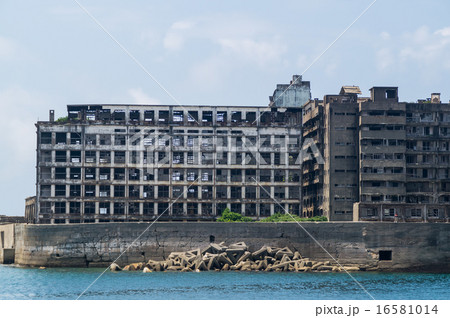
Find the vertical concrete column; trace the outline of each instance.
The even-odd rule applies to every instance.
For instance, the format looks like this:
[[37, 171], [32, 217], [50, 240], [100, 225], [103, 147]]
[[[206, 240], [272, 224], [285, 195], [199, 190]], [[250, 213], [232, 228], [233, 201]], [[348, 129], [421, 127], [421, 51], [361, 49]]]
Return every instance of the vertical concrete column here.
[[94, 213], [95, 223], [99, 223], [98, 214], [99, 216], [99, 202], [95, 202], [94, 205], [95, 203], [95, 211]]
[[126, 106], [125, 111], [125, 123], [129, 123], [129, 119], [130, 117], [129, 115], [130, 111], [130, 107], [128, 106]]
[[[65, 203], [66, 207], [66, 214], [65, 212], [66, 216], [65, 223], [68, 224], [69, 222], [70, 215], [69, 217], [70, 211], [70, 204], [67, 200]], [[67, 193], [66, 191], [66, 195], [67, 197]]]

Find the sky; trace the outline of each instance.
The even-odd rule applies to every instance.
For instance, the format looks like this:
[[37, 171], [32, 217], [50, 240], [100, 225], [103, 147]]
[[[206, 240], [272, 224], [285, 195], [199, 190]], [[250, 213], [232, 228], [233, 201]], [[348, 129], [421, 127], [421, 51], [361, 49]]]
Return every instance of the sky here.
[[48, 120], [48, 109], [54, 109], [58, 118], [66, 115], [66, 104], [95, 103], [216, 105], [267, 105], [276, 85], [289, 82], [293, 74], [303, 74], [303, 79], [311, 82], [312, 96], [316, 98], [338, 93], [342, 85], [359, 85], [365, 96], [371, 86], [398, 86], [400, 101], [413, 101], [429, 97], [432, 92], [442, 92], [441, 99], [446, 102], [450, 99], [450, 42], [450, 1], [379, 0], [321, 56], [324, 51], [374, 0], [258, 1], [110, 1], [77, 0], [151, 75], [144, 72], [74, 0], [55, 1], [1, 0], [0, 5], [0, 175], [0, 214], [24, 215], [24, 198], [35, 194], [36, 131], [34, 125], [37, 120]]

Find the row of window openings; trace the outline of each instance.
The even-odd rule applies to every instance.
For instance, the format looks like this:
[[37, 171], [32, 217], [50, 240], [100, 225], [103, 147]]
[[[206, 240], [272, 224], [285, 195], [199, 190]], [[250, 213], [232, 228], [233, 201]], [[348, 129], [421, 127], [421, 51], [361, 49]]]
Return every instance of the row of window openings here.
[[356, 113], [352, 112], [348, 113], [350, 112], [345, 113], [347, 112], [335, 112], [334, 115], [339, 116], [356, 116]]
[[[140, 215], [140, 202], [129, 202], [128, 206], [124, 203], [118, 202], [113, 204], [113, 211], [114, 215], [125, 215], [125, 208], [127, 207], [129, 215]], [[271, 213], [271, 208], [272, 204], [245, 204], [245, 209], [244, 214], [248, 216], [255, 216], [257, 213], [257, 207], [259, 206], [260, 216], [269, 216]], [[181, 202], [172, 204], [161, 202], [157, 206], [158, 215], [167, 214], [170, 208], [172, 208], [172, 215], [180, 215], [184, 214], [184, 206]], [[111, 206], [109, 202], [99, 202], [99, 215], [107, 215], [111, 214]], [[155, 212], [155, 205], [151, 202], [143, 202], [143, 215], [153, 215]], [[54, 214], [66, 214], [66, 202], [54, 202]], [[186, 203], [186, 215], [199, 214], [198, 203]], [[69, 202], [69, 214], [81, 214], [81, 206], [80, 202]], [[95, 202], [86, 202], [84, 205], [84, 215], [95, 215]], [[202, 215], [213, 215], [213, 204], [205, 203], [200, 204]], [[40, 214], [52, 214], [52, 206], [51, 202], [42, 202], [40, 206]], [[300, 211], [300, 204], [287, 204], [288, 213], [299, 215]], [[216, 203], [216, 213], [219, 214], [227, 208], [227, 203]], [[242, 204], [236, 203], [230, 205], [232, 211], [242, 213]], [[274, 213], [284, 213], [284, 207], [274, 204]]]
[[[116, 185], [111, 188], [111, 186], [99, 186], [99, 197], [110, 197], [112, 192], [115, 197], [144, 198], [154, 198], [155, 190], [153, 186], [143, 186], [142, 197], [139, 186], [128, 186], [128, 193], [126, 193], [127, 187], [122, 185]], [[242, 199], [244, 193], [246, 199], [257, 199], [257, 187], [230, 187], [229, 197], [228, 194], [228, 186], [215, 186], [216, 198], [221, 199]], [[187, 198], [199, 198], [199, 192], [202, 199], [213, 199], [213, 186], [203, 186], [200, 191], [198, 186], [192, 186], [186, 189], [181, 186], [172, 186], [172, 198], [183, 197], [185, 191]], [[274, 199], [300, 199], [299, 187], [272, 187]], [[82, 197], [82, 187], [79, 185], [69, 185], [69, 197]], [[84, 197], [96, 197], [96, 185], [84, 185]], [[157, 193], [159, 198], [169, 198], [170, 190], [170, 186], [158, 186]], [[260, 190], [259, 199], [271, 199], [271, 187], [264, 186]], [[66, 185], [55, 185], [55, 197], [66, 197]], [[41, 197], [51, 197], [51, 185], [41, 185]]]
[[443, 122], [450, 122], [450, 113], [441, 113], [443, 112], [437, 113], [428, 112], [412, 113], [408, 112], [407, 114], [406, 112], [406, 121], [409, 122], [432, 122], [436, 121]]
[[449, 169], [438, 169], [436, 172], [436, 169], [431, 169], [433, 168], [427, 169], [407, 168], [406, 171], [406, 175], [411, 178], [423, 178], [436, 179], [434, 178], [443, 179], [448, 179], [450, 172], [449, 174]]
[[[165, 123], [170, 121], [176, 123], [182, 123], [186, 119], [188, 123], [202, 122], [209, 123], [213, 123], [213, 111], [203, 111], [201, 119], [199, 117], [199, 111], [189, 111], [186, 113], [183, 111], [172, 111], [172, 118], [170, 118], [170, 111], [164, 110], [158, 110], [158, 122]], [[252, 111], [251, 112], [233, 111], [216, 111], [216, 123], [226, 123], [228, 117], [231, 123], [253, 123], [257, 121], [256, 112]], [[108, 109], [105, 109], [97, 111], [86, 111], [86, 120], [102, 120], [107, 121], [111, 120], [118, 121], [125, 121], [126, 117], [125, 110], [116, 109], [112, 112]], [[143, 113], [143, 120], [150, 123], [155, 121], [155, 110], [145, 110]], [[129, 120], [132, 122], [139, 122], [141, 119], [141, 114], [139, 110], [129, 110]], [[270, 122], [270, 111], [268, 114], [264, 113], [261, 114], [261, 122]], [[78, 112], [69, 112], [70, 117], [77, 119], [78, 117]]]
[[[209, 136], [205, 137], [193, 136], [168, 136], [163, 134], [158, 137], [150, 136], [140, 136], [114, 135], [114, 145], [119, 146], [125, 146], [127, 141], [131, 138], [130, 145], [158, 146], [170, 146], [170, 140], [172, 140], [172, 145], [178, 147], [186, 145], [189, 147], [200, 145], [203, 147], [209, 147], [214, 145], [227, 148], [228, 144], [237, 147], [241, 147], [245, 145], [247, 147], [268, 147], [272, 146], [277, 147], [298, 147], [300, 142], [299, 136], [291, 136], [277, 135], [273, 136], [273, 142], [271, 135], [261, 135], [259, 139], [255, 136], [237, 137], [215, 137]], [[108, 134], [98, 135], [98, 142], [96, 134], [85, 134], [85, 145], [112, 145], [112, 135]], [[79, 144], [83, 141], [80, 133], [70, 133], [70, 144]], [[51, 144], [52, 140], [50, 132], [41, 132], [41, 144]], [[56, 133], [55, 144], [66, 144], [66, 133]], [[210, 131], [211, 135], [214, 132]]]
[[[235, 152], [232, 153], [224, 152], [217, 153], [216, 164], [228, 164], [230, 159], [231, 164], [254, 165], [258, 163], [264, 165], [283, 165], [287, 164], [292, 165], [297, 164], [299, 153], [270, 153], [256, 153], [256, 158], [253, 153]], [[213, 164], [214, 160], [213, 153], [208, 153], [202, 152], [200, 159], [196, 153], [192, 152], [172, 152], [172, 164], [197, 164], [200, 162], [203, 164]], [[168, 152], [141, 152], [133, 151], [129, 153], [129, 163], [134, 163], [138, 164], [142, 161], [143, 164], [147, 164], [156, 163], [154, 158], [158, 158], [157, 163], [168, 163]], [[70, 157], [67, 157], [67, 151], [55, 151], [55, 162], [60, 163], [65, 163], [69, 159], [71, 163], [81, 163], [81, 151], [70, 151]], [[114, 151], [114, 164], [126, 163], [126, 152]], [[111, 152], [107, 151], [99, 151], [99, 163], [111, 163]], [[97, 156], [96, 151], [85, 151], [85, 163], [97, 163]], [[48, 163], [52, 162], [52, 155], [50, 151], [43, 151], [41, 154], [41, 162]]]
[[397, 131], [404, 130], [405, 128], [405, 126], [401, 125], [387, 125], [377, 124], [373, 124], [371, 125], [365, 125], [361, 126], [361, 130], [364, 131], [380, 131], [384, 130], [391, 131]]
[[348, 130], [355, 131], [358, 129], [355, 127], [348, 127], [339, 126], [335, 127], [335, 130], [337, 131], [341, 131]]
[[393, 117], [404, 116], [404, 112], [403, 111], [389, 110], [388, 111], [382, 110], [373, 110], [369, 111], [363, 111], [361, 112], [361, 116], [386, 116], [390, 117], [391, 116]]
[[407, 127], [406, 131], [407, 135], [422, 136], [431, 136], [439, 134], [441, 136], [449, 136], [450, 134], [450, 129], [447, 127], [428, 127], [414, 126], [412, 127]]
[[450, 146], [449, 148], [450, 143], [446, 141], [441, 142], [437, 141], [431, 141], [433, 142], [428, 141], [424, 141], [420, 142], [416, 141], [407, 141], [406, 145], [406, 149], [409, 150], [414, 150], [433, 151], [437, 150], [442, 151], [450, 151]]
[[404, 146], [405, 144], [405, 140], [391, 139], [361, 139], [360, 144], [361, 142], [361, 146]]
[[365, 154], [361, 154], [361, 159], [376, 160], [402, 160], [404, 159], [404, 155], [401, 153], [363, 153]]
[[[423, 209], [417, 208], [406, 209], [406, 216], [411, 217], [422, 217], [423, 215]], [[399, 214], [399, 209], [397, 208], [385, 208], [383, 209], [382, 209], [384, 218], [385, 217], [393, 217]], [[427, 210], [427, 217], [439, 217], [440, 213], [442, 210], [438, 208], [431, 208]], [[367, 208], [362, 211], [366, 216], [378, 216], [378, 208]]]
[[[111, 168], [98, 168], [99, 180], [110, 180], [112, 175], [114, 180], [125, 180], [126, 173], [128, 173], [128, 180], [132, 180], [139, 181], [142, 173], [144, 181], [151, 181], [155, 179], [155, 175], [151, 172], [144, 170], [136, 169], [114, 168], [111, 176]], [[230, 170], [226, 169], [216, 169], [216, 181], [221, 182], [227, 182], [229, 175], [231, 182], [243, 182], [241, 181], [251, 182], [258, 180], [255, 168], [246, 170], [234, 169]], [[198, 170], [186, 170], [172, 170], [172, 181], [193, 181], [198, 180], [207, 182], [213, 180], [213, 170], [201, 170], [200, 175]], [[274, 182], [299, 182], [300, 178], [299, 173], [289, 170], [275, 170], [273, 178]], [[272, 174], [271, 170], [260, 170], [259, 182], [272, 182]], [[96, 180], [97, 168], [84, 168], [84, 178], [87, 180]], [[170, 169], [157, 169], [158, 181], [169, 181], [170, 173]], [[82, 168], [70, 168], [69, 173], [70, 180], [81, 180]], [[54, 168], [55, 172], [55, 179], [64, 180], [67, 178], [67, 168]], [[41, 180], [51, 179], [51, 168], [41, 167]]]
[[361, 195], [361, 202], [384, 202], [382, 201], [389, 202], [403, 202], [405, 198], [404, 196], [394, 195]]
[[401, 167], [364, 167], [361, 169], [363, 173], [374, 174], [398, 174], [403, 173], [404, 169]]
[[416, 155], [406, 155], [406, 163], [411, 164], [416, 163], [437, 164], [448, 164], [450, 161], [450, 155], [420, 155], [422, 156]]

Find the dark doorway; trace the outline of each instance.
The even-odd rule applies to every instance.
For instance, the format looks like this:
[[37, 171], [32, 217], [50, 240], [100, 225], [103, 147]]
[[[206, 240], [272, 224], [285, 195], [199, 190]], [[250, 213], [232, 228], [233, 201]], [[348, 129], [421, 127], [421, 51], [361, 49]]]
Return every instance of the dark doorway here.
[[388, 250], [380, 250], [379, 253], [379, 260], [382, 261], [388, 261], [392, 260], [392, 251]]

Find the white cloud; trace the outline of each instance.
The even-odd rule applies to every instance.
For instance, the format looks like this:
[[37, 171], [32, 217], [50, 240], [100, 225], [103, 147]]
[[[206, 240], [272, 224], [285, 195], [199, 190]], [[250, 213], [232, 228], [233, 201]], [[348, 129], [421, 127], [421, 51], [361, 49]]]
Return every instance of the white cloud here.
[[153, 98], [149, 96], [139, 87], [140, 88], [131, 88], [127, 90], [128, 95], [132, 98], [132, 102], [135, 104], [146, 104], [151, 105], [160, 104], [161, 102], [157, 99]]
[[0, 60], [4, 59], [7, 60], [13, 57], [15, 57], [14, 56], [16, 52], [16, 44], [11, 40], [0, 36]]
[[231, 71], [226, 61], [218, 57], [211, 57], [201, 62], [196, 64], [191, 68], [190, 77], [191, 82], [197, 83], [201, 83], [203, 89], [213, 89], [218, 86], [221, 82], [229, 73]]
[[431, 32], [427, 26], [418, 28], [414, 33], [406, 35], [404, 41], [405, 43], [399, 54], [401, 61], [408, 62], [413, 61], [422, 65], [426, 65], [435, 64], [441, 66], [443, 61], [447, 61], [450, 57], [450, 28], [446, 28]]
[[376, 54], [377, 62], [377, 66], [379, 70], [384, 70], [390, 67], [394, 62], [394, 56], [390, 48], [386, 47], [378, 50]]
[[405, 67], [409, 68], [414, 67], [421, 69], [428, 74], [439, 72], [443, 69], [450, 69], [450, 27], [447, 27], [433, 31], [428, 26], [421, 26], [412, 32], [398, 35], [391, 35], [384, 32], [381, 35], [381, 39], [376, 50], [376, 62], [378, 70], [384, 72], [394, 72]]
[[450, 37], [450, 27], [448, 27], [435, 31], [435, 34], [440, 35], [444, 37]]
[[254, 62], [263, 67], [269, 64], [279, 62], [282, 55], [286, 51], [286, 47], [278, 41], [274, 40], [270, 41], [266, 41], [262, 40], [258, 41], [250, 38], [223, 38], [217, 40], [225, 54], [232, 54], [234, 57], [248, 61]]
[[389, 40], [391, 37], [391, 35], [387, 32], [385, 31], [380, 34], [381, 39], [385, 40]]
[[191, 22], [185, 21], [179, 21], [174, 23], [173, 23], [166, 35], [163, 42], [164, 48], [171, 50], [180, 50], [183, 46], [188, 36], [187, 32], [195, 25]]

